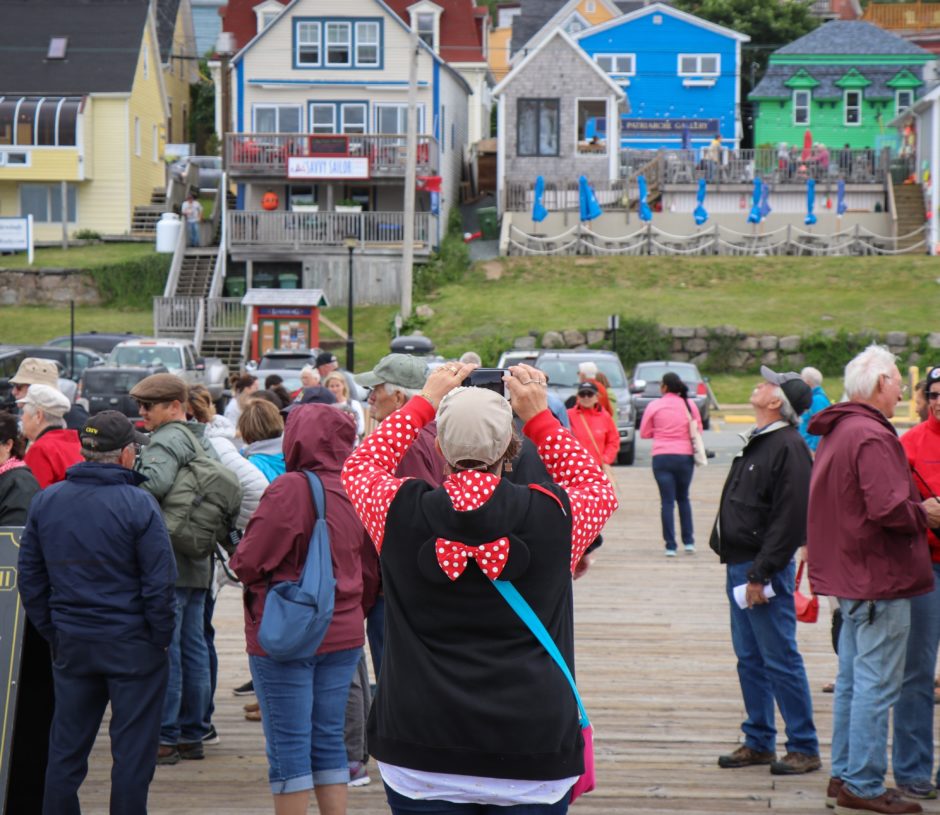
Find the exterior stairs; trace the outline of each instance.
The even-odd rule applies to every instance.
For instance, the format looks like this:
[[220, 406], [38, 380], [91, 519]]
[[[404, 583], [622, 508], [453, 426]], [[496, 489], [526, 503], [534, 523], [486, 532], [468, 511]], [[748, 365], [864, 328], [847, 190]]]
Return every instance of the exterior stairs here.
[[208, 248], [189, 248], [184, 255], [177, 286], [174, 296], [180, 296], [204, 298], [208, 296], [209, 291], [218, 253], [218, 247], [210, 247]]
[[131, 235], [138, 237], [156, 237], [156, 224], [166, 210], [166, 190], [162, 188], [155, 188], [152, 192], [150, 204], [135, 206], [132, 218]]
[[[924, 203], [923, 190], [921, 184], [916, 183], [912, 184], [895, 184], [894, 189], [894, 194], [897, 218], [897, 234], [902, 240], [897, 241], [899, 250], [911, 247], [924, 239], [922, 233], [903, 239], [905, 236], [923, 227], [926, 222], [926, 215]], [[920, 251], [926, 252], [926, 248]]]
[[229, 366], [230, 371], [235, 372], [241, 370], [241, 356], [242, 334], [208, 332], [203, 339], [200, 352], [205, 357], [218, 357]]

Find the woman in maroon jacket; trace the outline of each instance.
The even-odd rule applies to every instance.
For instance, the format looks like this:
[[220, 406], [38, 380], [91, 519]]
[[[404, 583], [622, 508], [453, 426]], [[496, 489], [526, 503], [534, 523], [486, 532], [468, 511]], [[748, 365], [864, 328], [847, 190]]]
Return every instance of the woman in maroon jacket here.
[[[301, 405], [290, 412], [283, 440], [287, 472], [268, 487], [230, 564], [245, 586], [245, 625], [250, 667], [264, 726], [274, 811], [280, 815], [307, 813], [310, 788], [314, 789], [319, 811], [324, 815], [345, 814], [349, 770], [343, 736], [344, 715], [350, 684], [364, 641], [361, 552], [364, 530], [340, 483], [340, 471], [356, 440], [356, 427], [353, 417], [326, 404]], [[333, 618], [322, 645], [313, 659], [278, 662], [266, 655], [257, 640], [268, 584], [299, 579], [316, 518], [305, 470], [315, 471], [323, 483], [336, 592]]]

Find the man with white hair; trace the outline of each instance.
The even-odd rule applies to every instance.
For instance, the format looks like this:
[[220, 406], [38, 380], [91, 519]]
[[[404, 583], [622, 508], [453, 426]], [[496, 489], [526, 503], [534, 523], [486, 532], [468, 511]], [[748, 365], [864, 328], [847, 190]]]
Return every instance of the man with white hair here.
[[[796, 372], [780, 373], [761, 367], [762, 380], [749, 397], [757, 422], [743, 449], [734, 457], [722, 494], [710, 544], [726, 567], [726, 589], [731, 609], [731, 636], [747, 719], [741, 725], [746, 741], [736, 750], [717, 759], [722, 769], [767, 764], [774, 775], [802, 774], [820, 769], [821, 765], [809, 687], [802, 657], [796, 644], [796, 615], [793, 596], [795, 581], [794, 553], [804, 542], [811, 458], [796, 429], [799, 414], [810, 406], [811, 391]], [[781, 760], [776, 759], [775, 701], [785, 723], [787, 753]]]
[[803, 380], [812, 390], [812, 402], [810, 406], [800, 417], [799, 431], [810, 450], [815, 453], [820, 437], [808, 432], [809, 421], [818, 413], [832, 404], [822, 387], [823, 376], [819, 370], [813, 367], [804, 367], [800, 373]]
[[311, 365], [306, 365], [301, 369], [300, 376], [302, 387], [303, 388], [313, 387], [320, 384], [321, 378], [320, 374], [317, 368]]
[[894, 355], [882, 346], [871, 345], [846, 365], [844, 387], [849, 401], [832, 406], [810, 421], [809, 431], [822, 437], [817, 451], [810, 488], [807, 535], [809, 569], [815, 592], [839, 599], [843, 622], [839, 643], [839, 664], [834, 701], [831, 773], [826, 795], [827, 805], [841, 812], [921, 813], [921, 805], [903, 800], [897, 790], [885, 788], [889, 711], [900, 696], [911, 617], [911, 598], [931, 592], [934, 582], [925, 529], [940, 526], [940, 500], [921, 498], [913, 482], [906, 455], [890, 421], [902, 397], [903, 383]]
[[16, 400], [22, 411], [23, 434], [31, 442], [23, 459], [43, 489], [64, 479], [67, 468], [82, 461], [81, 447], [77, 431], [66, 428], [64, 417], [70, 407], [69, 399], [54, 387], [38, 384], [29, 386], [25, 396]]

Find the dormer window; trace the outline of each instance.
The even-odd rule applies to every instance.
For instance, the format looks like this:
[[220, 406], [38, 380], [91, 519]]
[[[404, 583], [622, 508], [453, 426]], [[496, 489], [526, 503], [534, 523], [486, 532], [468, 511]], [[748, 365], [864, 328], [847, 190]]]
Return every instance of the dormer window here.
[[253, 10], [256, 17], [257, 33], [259, 33], [267, 28], [277, 19], [284, 7], [275, 0], [269, 0], [256, 5]]
[[428, 12], [419, 12], [415, 18], [415, 24], [418, 35], [430, 48], [435, 49], [435, 14]]
[[66, 57], [68, 41], [68, 37], [52, 37], [50, 40], [47, 53], [47, 59], [52, 60], [64, 60]]

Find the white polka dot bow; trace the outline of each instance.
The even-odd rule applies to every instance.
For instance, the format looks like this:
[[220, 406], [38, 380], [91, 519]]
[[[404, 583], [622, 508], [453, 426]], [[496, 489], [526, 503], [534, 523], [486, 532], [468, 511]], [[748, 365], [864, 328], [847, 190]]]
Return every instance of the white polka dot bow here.
[[455, 581], [465, 570], [469, 559], [474, 559], [485, 575], [491, 579], [498, 578], [507, 562], [509, 550], [509, 537], [502, 537], [492, 542], [476, 546], [468, 546], [462, 543], [441, 538], [437, 539], [435, 547], [438, 564], [451, 581]]

